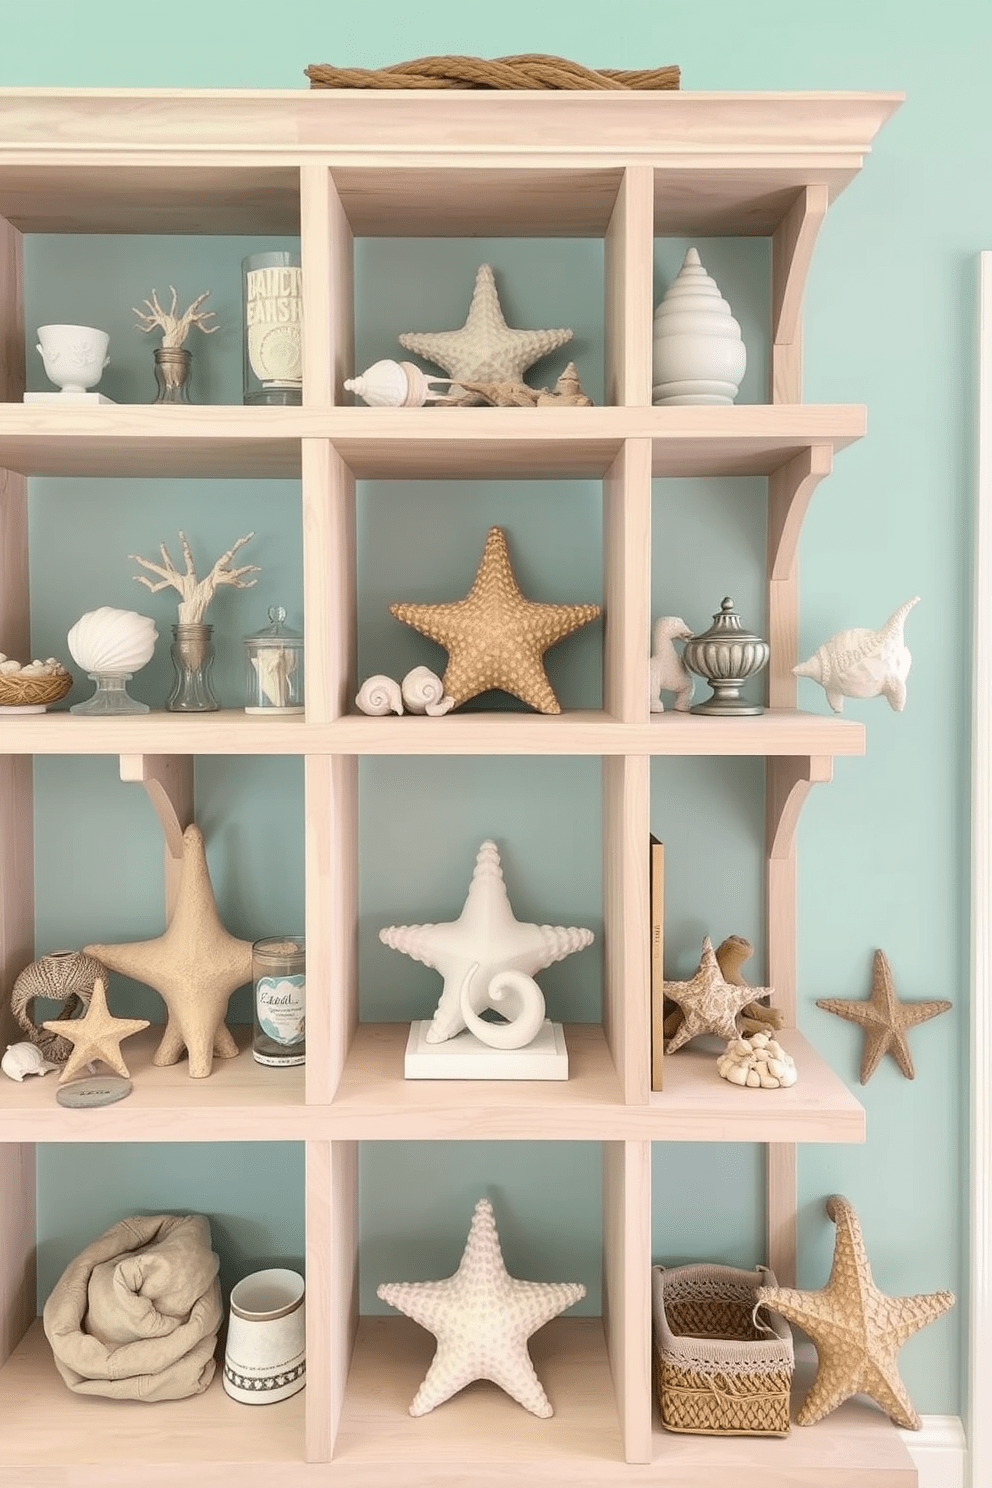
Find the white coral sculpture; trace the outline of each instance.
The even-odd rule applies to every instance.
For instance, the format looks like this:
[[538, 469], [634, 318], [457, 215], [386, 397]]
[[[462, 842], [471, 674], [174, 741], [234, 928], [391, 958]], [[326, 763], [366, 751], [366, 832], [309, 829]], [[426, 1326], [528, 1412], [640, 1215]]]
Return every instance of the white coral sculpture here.
[[234, 569], [229, 566], [234, 554], [254, 537], [253, 532], [241, 537], [217, 559], [209, 573], [202, 580], [197, 577], [190, 547], [185, 535], [181, 530], [179, 534], [185, 559], [185, 573], [179, 573], [164, 543], [160, 544], [161, 566], [134, 553], [128, 557], [159, 577], [155, 583], [144, 574], [133, 575], [135, 581], [143, 583], [153, 594], [172, 586], [182, 597], [178, 610], [178, 623], [182, 625], [203, 623], [206, 610], [218, 587], [223, 585], [241, 588], [252, 587], [258, 580], [244, 576], [261, 572], [259, 566], [249, 565]]
[[146, 334], [159, 326], [163, 332], [162, 348], [181, 348], [191, 328], [195, 325], [205, 334], [210, 334], [220, 329], [219, 325], [207, 327], [205, 321], [215, 317], [214, 311], [201, 312], [199, 308], [211, 292], [206, 290], [194, 300], [185, 311], [177, 314], [178, 296], [176, 288], [170, 285], [172, 303], [168, 310], [163, 309], [157, 298], [157, 290], [153, 289], [151, 298], [143, 302], [148, 308], [146, 312], [134, 307], [133, 311], [144, 324], [139, 324], [135, 327]]
[[798, 1076], [795, 1062], [778, 1041], [767, 1034], [758, 1032], [748, 1038], [740, 1038], [728, 1042], [725, 1052], [717, 1061], [718, 1074], [730, 1083], [751, 1088], [773, 1089], [790, 1087], [796, 1083]]
[[676, 693], [674, 705], [675, 711], [688, 711], [695, 683], [673, 643], [675, 639], [689, 639], [694, 634], [681, 617], [663, 616], [655, 622], [653, 634], [653, 648], [649, 665], [649, 695], [651, 712], [664, 712], [664, 705], [659, 694], [663, 691]]

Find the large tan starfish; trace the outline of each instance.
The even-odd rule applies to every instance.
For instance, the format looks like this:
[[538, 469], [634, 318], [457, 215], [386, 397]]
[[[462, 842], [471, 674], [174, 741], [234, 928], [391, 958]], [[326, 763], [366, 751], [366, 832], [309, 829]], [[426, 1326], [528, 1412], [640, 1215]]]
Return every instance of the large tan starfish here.
[[504, 319], [491, 266], [483, 264], [478, 269], [467, 319], [461, 328], [451, 331], [400, 334], [398, 338], [401, 345], [444, 368], [453, 379], [483, 382], [521, 382], [527, 368], [572, 338], [573, 333], [570, 329], [526, 330], [508, 328]]
[[906, 1079], [915, 1078], [915, 1071], [905, 1032], [910, 1027], [929, 1020], [950, 1009], [951, 1001], [937, 999], [912, 1003], [900, 1002], [895, 988], [889, 963], [883, 951], [876, 949], [874, 956], [871, 994], [868, 1000], [846, 999], [817, 999], [817, 1006], [862, 1026], [865, 1034], [859, 1083], [866, 1084], [886, 1052], [890, 1052]]
[[65, 1038], [73, 1047], [59, 1079], [60, 1085], [87, 1067], [92, 1061], [100, 1060], [122, 1076], [129, 1077], [129, 1072], [120, 1051], [121, 1041], [149, 1027], [149, 1020], [118, 1018], [111, 1014], [106, 999], [106, 987], [103, 979], [97, 976], [85, 1014], [77, 1019], [46, 1021], [41, 1026]]
[[684, 1015], [681, 1024], [665, 1044], [665, 1052], [671, 1054], [697, 1035], [715, 1034], [728, 1041], [738, 1037], [737, 1016], [746, 1005], [759, 998], [773, 995], [773, 989], [739, 985], [725, 980], [710, 938], [704, 937], [698, 970], [689, 981], [664, 981], [664, 995], [678, 1005]]
[[85, 947], [86, 953], [97, 957], [106, 966], [156, 989], [168, 1008], [168, 1021], [152, 1063], [161, 1066], [175, 1064], [188, 1051], [190, 1077], [198, 1078], [210, 1075], [213, 1057], [233, 1057], [239, 1050], [223, 1020], [231, 993], [251, 979], [252, 944], [230, 935], [220, 921], [208, 872], [202, 831], [193, 823], [184, 832], [180, 880], [174, 914], [163, 936], [142, 942]]
[[781, 1287], [760, 1287], [757, 1299], [798, 1325], [815, 1343], [819, 1362], [814, 1382], [796, 1418], [800, 1425], [814, 1424], [854, 1394], [868, 1394], [898, 1426], [919, 1430], [921, 1423], [898, 1372], [897, 1353], [907, 1339], [955, 1305], [951, 1291], [895, 1298], [883, 1294], [874, 1283], [857, 1214], [847, 1199], [836, 1194], [826, 1200], [827, 1213], [837, 1226], [831, 1274], [825, 1289], [807, 1292]]
[[487, 534], [484, 550], [471, 590], [462, 600], [439, 604], [399, 603], [389, 605], [392, 615], [442, 645], [450, 654], [443, 680], [444, 692], [460, 703], [492, 688], [507, 691], [541, 712], [555, 715], [562, 710], [546, 675], [542, 659], [546, 649], [601, 614], [599, 604], [558, 604], [531, 602], [520, 591], [511, 567], [504, 531], [494, 526]]

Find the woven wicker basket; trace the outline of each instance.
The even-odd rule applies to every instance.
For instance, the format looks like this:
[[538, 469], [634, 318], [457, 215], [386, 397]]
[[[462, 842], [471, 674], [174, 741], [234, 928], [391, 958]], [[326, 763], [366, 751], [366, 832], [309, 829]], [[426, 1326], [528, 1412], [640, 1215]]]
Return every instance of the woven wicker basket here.
[[663, 1426], [672, 1431], [700, 1434], [786, 1436], [790, 1429], [790, 1390], [794, 1364], [793, 1338], [784, 1318], [765, 1308], [756, 1324], [754, 1314], [757, 1287], [776, 1284], [773, 1274], [764, 1266], [750, 1272], [708, 1263], [671, 1268], [652, 1267], [654, 1332], [657, 1366], [656, 1380]]
[[0, 707], [43, 707], [59, 700], [69, 692], [73, 683], [73, 676], [66, 671], [55, 675], [25, 675], [14, 673], [0, 674]]

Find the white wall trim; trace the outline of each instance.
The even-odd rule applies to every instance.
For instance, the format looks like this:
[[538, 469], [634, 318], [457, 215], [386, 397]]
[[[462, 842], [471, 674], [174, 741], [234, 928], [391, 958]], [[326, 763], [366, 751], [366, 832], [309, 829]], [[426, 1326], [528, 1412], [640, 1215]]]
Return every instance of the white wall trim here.
[[974, 684], [972, 739], [972, 918], [970, 1141], [970, 1324], [967, 1418], [970, 1430], [970, 1488], [992, 1484], [992, 1305], [992, 1014], [992, 822], [989, 809], [992, 798], [992, 252], [982, 252], [979, 261], [978, 475], [975, 537], [973, 674]]
[[900, 1431], [917, 1468], [919, 1481], [918, 1488], [966, 1488], [967, 1446], [963, 1424], [957, 1416], [924, 1415], [920, 1432]]

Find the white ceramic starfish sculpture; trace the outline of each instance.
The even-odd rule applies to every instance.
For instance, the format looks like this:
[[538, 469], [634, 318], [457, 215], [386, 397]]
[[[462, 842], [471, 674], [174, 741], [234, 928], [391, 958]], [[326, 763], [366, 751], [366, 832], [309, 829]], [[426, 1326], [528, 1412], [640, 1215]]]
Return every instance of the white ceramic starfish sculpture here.
[[476, 1204], [464, 1254], [454, 1275], [439, 1281], [381, 1284], [376, 1294], [435, 1335], [438, 1347], [431, 1365], [409, 1409], [412, 1416], [424, 1415], [474, 1381], [482, 1378], [494, 1382], [532, 1413], [546, 1419], [554, 1410], [537, 1376], [527, 1349], [527, 1340], [537, 1330], [587, 1294], [582, 1283], [539, 1283], [515, 1279], [506, 1272], [491, 1204], [483, 1198]]
[[496, 974], [511, 969], [529, 976], [593, 942], [593, 932], [584, 928], [529, 924], [517, 921], [510, 906], [496, 844], [488, 839], [480, 847], [464, 907], [457, 921], [409, 926], [390, 926], [379, 931], [381, 942], [441, 972], [445, 984], [426, 1037], [429, 1043], [442, 1043], [467, 1027], [460, 1007], [463, 985], [470, 1005], [477, 1014], [490, 1005], [489, 986]]
[[504, 319], [491, 266], [483, 263], [478, 270], [468, 315], [463, 327], [453, 331], [400, 334], [398, 338], [401, 345], [444, 368], [453, 379], [484, 382], [521, 381], [527, 368], [571, 339], [573, 332], [569, 329], [523, 330], [509, 328]]

